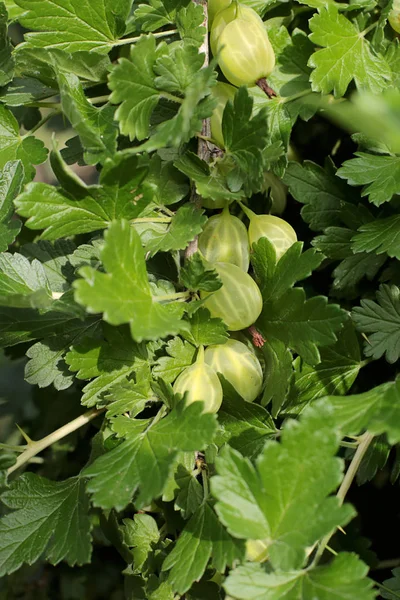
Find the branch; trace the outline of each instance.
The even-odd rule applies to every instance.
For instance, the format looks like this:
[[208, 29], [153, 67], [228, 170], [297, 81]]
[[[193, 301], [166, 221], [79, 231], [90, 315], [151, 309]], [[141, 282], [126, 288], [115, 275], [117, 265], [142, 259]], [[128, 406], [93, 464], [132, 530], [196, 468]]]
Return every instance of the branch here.
[[[197, 153], [200, 158], [206, 162], [210, 162], [210, 152], [207, 141], [201, 138], [211, 138], [211, 126], [210, 119], [205, 119], [202, 126], [201, 137], [198, 138], [198, 149]], [[208, 15], [207, 0], [193, 0], [195, 4], [202, 6], [204, 15], [204, 19], [202, 25], [205, 29], [205, 35], [202, 43], [199, 49], [199, 53], [204, 53], [205, 57], [202, 69], [209, 65], [209, 54], [208, 31]], [[185, 251], [185, 258], [189, 258], [198, 251], [198, 235], [188, 245]], [[201, 198], [194, 190], [191, 200], [196, 206], [201, 207]]]
[[8, 469], [8, 475], [15, 471], [28, 462], [35, 456], [51, 445], [88, 423], [99, 415], [105, 411], [105, 407], [100, 409], [92, 409], [70, 422], [38, 441], [30, 441], [27, 445], [26, 449], [17, 459], [15, 464]]
[[[367, 451], [369, 446], [374, 438], [374, 435], [366, 431], [359, 439], [360, 440], [359, 444], [337, 493], [337, 497], [339, 500], [340, 504], [342, 504], [353, 481], [360, 465]], [[320, 544], [313, 561], [313, 565], [317, 564], [334, 532], [333, 530], [323, 538]]]

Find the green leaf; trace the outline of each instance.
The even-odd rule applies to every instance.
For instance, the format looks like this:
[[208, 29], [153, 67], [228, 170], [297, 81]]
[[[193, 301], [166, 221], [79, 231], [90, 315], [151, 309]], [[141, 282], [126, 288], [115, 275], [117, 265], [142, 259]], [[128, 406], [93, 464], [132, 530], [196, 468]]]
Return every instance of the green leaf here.
[[62, 108], [65, 115], [78, 135], [85, 151], [84, 156], [85, 162], [90, 165], [99, 163], [103, 164], [106, 159], [114, 157], [117, 147], [116, 139], [118, 131], [116, 125], [113, 121], [115, 109], [109, 105], [99, 108], [94, 107], [85, 96], [83, 88], [76, 74], [59, 71], [57, 78], [60, 90]]
[[182, 594], [188, 591], [194, 581], [200, 580], [207, 566], [211, 557], [213, 564], [218, 571], [223, 573], [227, 566], [231, 566], [234, 561], [243, 557], [244, 551], [243, 544], [231, 538], [219, 521], [210, 505], [206, 501], [199, 508], [184, 528], [175, 546], [162, 565], [162, 570], [170, 570], [168, 581], [174, 590]]
[[281, 408], [285, 400], [293, 370], [292, 365], [292, 354], [285, 344], [277, 339], [267, 340], [261, 349], [265, 359], [265, 386], [261, 403], [265, 406], [272, 401], [272, 414], [274, 418], [278, 415]]
[[35, 259], [41, 263], [50, 287], [53, 292], [63, 293], [70, 289], [70, 282], [73, 278], [73, 267], [70, 261], [72, 255], [76, 249], [75, 244], [69, 240], [59, 240], [53, 243], [46, 241], [39, 241], [36, 243], [29, 243], [21, 247], [21, 254], [30, 259]]
[[366, 89], [374, 93], [378, 93], [386, 88], [391, 79], [391, 70], [383, 57], [373, 52], [368, 41], [366, 40], [364, 32], [360, 32], [347, 18], [338, 12], [337, 8], [329, 6], [313, 16], [309, 23], [311, 31], [310, 40], [323, 48], [318, 50], [310, 57], [309, 66], [314, 68], [311, 78], [312, 90], [326, 94], [332, 91], [337, 98], [344, 95], [350, 82], [354, 79], [357, 88]]
[[335, 457], [340, 441], [339, 431], [335, 428], [332, 412], [326, 404], [320, 402], [317, 406], [307, 409], [299, 421], [288, 421], [282, 432], [282, 442], [268, 441], [256, 461], [255, 465], [228, 446], [224, 448], [216, 462], [217, 475], [211, 479], [212, 494], [217, 498], [216, 509], [218, 516], [231, 534], [238, 538], [266, 540], [270, 562], [274, 569], [287, 570], [301, 568], [306, 558], [306, 549], [334, 528], [349, 521], [355, 513], [350, 505], [340, 506], [339, 500], [332, 495], [342, 480], [343, 461]]
[[183, 285], [190, 290], [195, 291], [209, 291], [209, 292], [218, 290], [222, 285], [218, 275], [215, 269], [209, 268], [209, 264], [204, 261], [200, 253], [196, 251], [186, 262], [180, 273], [180, 280]]
[[143, 186], [145, 190], [150, 189], [153, 195], [152, 201], [159, 206], [168, 206], [181, 200], [186, 196], [189, 191], [189, 185], [187, 180], [173, 165], [171, 161], [165, 162], [155, 153], [151, 160], [148, 174]]
[[12, 49], [13, 49], [10, 38], [8, 36], [8, 17], [6, 8], [2, 2], [0, 5], [0, 86], [5, 86], [13, 79], [14, 73], [14, 58], [12, 55]]
[[352, 314], [352, 318], [355, 323], [358, 330], [367, 334], [370, 334], [364, 346], [364, 351], [366, 355], [371, 357], [375, 360], [385, 355], [386, 360], [390, 363], [394, 363], [400, 358], [400, 290], [397, 286], [382, 284], [376, 294], [376, 302], [368, 299], [361, 300], [361, 306], [353, 309]]
[[377, 219], [369, 223], [362, 225], [352, 239], [352, 248], [354, 252], [374, 252], [377, 254], [387, 253], [388, 257], [394, 257], [400, 260], [400, 245], [398, 241], [398, 237], [400, 233], [400, 215], [394, 215], [389, 217], [381, 219]]
[[218, 412], [218, 417], [219, 423], [224, 427], [224, 433], [228, 436], [226, 440], [229, 446], [239, 451], [242, 455], [251, 459], [256, 458], [262, 449], [267, 439], [276, 435], [276, 429], [269, 413], [262, 407], [256, 404], [244, 401], [239, 395], [226, 393], [227, 387], [227, 382], [223, 380], [224, 398], [223, 403]]
[[118, 39], [125, 33], [125, 22], [130, 12], [131, 0], [91, 0], [90, 4], [79, 0], [71, 0], [67, 5], [61, 4], [55, 0], [15, 0], [15, 3], [25, 11], [19, 18], [20, 23], [32, 32], [25, 34], [26, 45], [35, 47], [56, 48], [69, 52], [86, 51], [92, 51], [102, 54], [107, 54]]
[[76, 477], [63, 481], [55, 482], [47, 480], [32, 473], [25, 473], [11, 484], [10, 488], [0, 497], [3, 503], [14, 511], [0, 519], [0, 575], [14, 572], [21, 567], [23, 563], [32, 564], [43, 555], [54, 566], [64, 559], [71, 566], [89, 563], [91, 555], [91, 525], [89, 517], [89, 501], [85, 491], [85, 483], [83, 479]]
[[0, 254], [0, 305], [7, 306], [25, 308], [25, 307], [44, 308], [48, 307], [52, 303], [51, 291], [42, 265], [39, 261], [35, 260], [30, 263], [28, 259], [18, 253], [12, 254], [5, 252]]
[[361, 196], [369, 196], [369, 201], [377, 206], [382, 204], [391, 200], [393, 195], [400, 194], [400, 157], [394, 156], [374, 155], [356, 151], [355, 156], [359, 158], [353, 158], [344, 162], [341, 168], [337, 171], [337, 175], [342, 178], [347, 180], [349, 184], [354, 186], [359, 185], [364, 186], [361, 192]]
[[216, 318], [211, 318], [209, 310], [201, 306], [189, 319], [190, 331], [183, 333], [184, 337], [197, 346], [217, 345], [225, 343], [228, 338], [227, 328], [222, 319]]
[[277, 339], [296, 352], [310, 365], [314, 365], [320, 362], [320, 355], [318, 347], [331, 345], [336, 342], [337, 338], [336, 332], [342, 328], [348, 314], [337, 305], [328, 303], [326, 297], [318, 296], [306, 300], [305, 291], [301, 288], [294, 288], [288, 290], [279, 298], [264, 304], [263, 310], [257, 322], [257, 326], [266, 339]]
[[125, 441], [111, 451], [96, 459], [94, 463], [83, 472], [91, 479], [88, 484], [88, 491], [93, 494], [92, 499], [94, 504], [105, 509], [114, 507], [121, 511], [131, 500], [135, 492], [139, 489], [139, 494], [135, 501], [135, 506], [139, 508], [147, 505], [155, 498], [161, 495], [167, 482], [176, 454], [181, 451], [194, 451], [199, 448], [206, 447], [213, 439], [216, 429], [215, 415], [203, 412], [203, 402], [195, 402], [186, 407], [181, 403], [163, 419], [157, 423], [150, 425], [149, 420], [132, 420], [126, 417], [119, 417], [114, 421], [113, 429], [121, 437], [125, 437]]
[[21, 222], [12, 218], [14, 211], [14, 206], [13, 201], [18, 195], [22, 185], [24, 177], [22, 163], [19, 161], [10, 161], [5, 164], [2, 172], [0, 175], [0, 252], [6, 251], [9, 245], [13, 243], [21, 228]]
[[[393, 578], [388, 579], [383, 582], [387, 589], [380, 589], [380, 593], [382, 597], [386, 600], [397, 600], [400, 594], [400, 568], [398, 567], [392, 570]], [[394, 592], [393, 594], [388, 590], [392, 590]]]
[[144, 410], [146, 403], [150, 400], [155, 400], [150, 385], [150, 370], [148, 364], [144, 363], [141, 367], [135, 366], [134, 372], [136, 383], [130, 380], [124, 380], [111, 386], [108, 391], [102, 392], [102, 396], [111, 401], [107, 406], [107, 417], [117, 416], [128, 412], [132, 418]]
[[334, 411], [334, 419], [337, 427], [341, 428], [344, 435], [357, 435], [366, 429], [371, 433], [378, 435], [386, 433], [390, 446], [400, 442], [400, 407], [400, 380], [395, 381], [382, 384], [366, 392], [354, 395], [342, 396], [332, 396], [326, 397]]
[[129, 547], [133, 547], [133, 551], [134, 567], [133, 574], [140, 574], [149, 554], [152, 550], [153, 545], [158, 542], [160, 535], [156, 521], [150, 515], [144, 514], [135, 514], [133, 519], [124, 519], [124, 538], [125, 544]]
[[328, 164], [326, 169], [310, 161], [305, 161], [303, 165], [297, 162], [290, 162], [283, 179], [295, 199], [305, 205], [301, 211], [301, 215], [312, 230], [321, 230], [331, 226], [340, 224], [342, 211], [346, 205], [348, 190], [347, 186], [336, 177], [331, 166]]
[[227, 158], [233, 160], [236, 167], [234, 171], [236, 190], [243, 186], [245, 193], [260, 187], [263, 179], [264, 165], [262, 152], [267, 143], [267, 129], [268, 125], [266, 112], [262, 109], [252, 118], [253, 100], [244, 85], [236, 93], [233, 103], [229, 100], [223, 113], [222, 124], [222, 131]]
[[67, 366], [64, 360], [65, 355], [72, 344], [77, 344], [79, 340], [89, 335], [95, 335], [100, 322], [89, 319], [81, 324], [81, 330], [78, 329], [66, 335], [60, 335], [48, 338], [31, 346], [26, 353], [29, 359], [25, 368], [25, 380], [32, 385], [37, 385], [41, 388], [46, 387], [53, 384], [56, 390], [65, 390], [73, 384], [74, 377], [68, 370]]
[[178, 489], [174, 506], [175, 510], [180, 510], [184, 518], [187, 519], [191, 517], [197, 510], [203, 502], [204, 496], [203, 489], [196, 477], [196, 472], [192, 469], [190, 470], [184, 467], [184, 465], [180, 464], [175, 474], [175, 481]]
[[93, 335], [82, 340], [77, 339], [76, 343], [66, 355], [65, 360], [71, 371], [75, 372], [78, 379], [95, 379], [84, 387], [81, 403], [86, 406], [93, 406], [99, 403], [103, 404], [109, 399], [104, 397], [117, 384], [125, 381], [126, 377], [142, 367], [148, 357], [142, 346], [132, 341], [127, 328], [113, 328], [106, 325], [104, 329], [106, 341], [93, 339]]
[[232, 191], [227, 182], [226, 174], [222, 172], [223, 167], [220, 162], [212, 166], [192, 152], [187, 152], [174, 163], [177, 168], [195, 182], [197, 194], [202, 197], [216, 201], [219, 200], [240, 200], [243, 196], [243, 192], [239, 191]]
[[3, 169], [7, 162], [16, 160], [20, 160], [23, 164], [25, 177], [24, 180], [26, 182], [31, 180], [35, 174], [35, 170], [33, 166], [43, 163], [47, 157], [47, 151], [42, 141], [32, 136], [20, 136], [18, 122], [14, 116], [4, 105], [0, 104], [0, 169]]
[[157, 297], [152, 296], [147, 274], [144, 254], [138, 234], [127, 221], [114, 221], [106, 233], [104, 245], [101, 254], [106, 273], [101, 273], [90, 267], [82, 267], [79, 272], [83, 278], [74, 283], [76, 300], [92, 313], [102, 312], [104, 320], [113, 325], [129, 323], [132, 337], [139, 342], [145, 339], [155, 339], [169, 335], [174, 335], [188, 327], [181, 319], [184, 306], [176, 302], [164, 305], [157, 301]]
[[303, 242], [295, 242], [285, 253], [277, 263], [276, 256], [274, 247], [267, 238], [261, 238], [257, 243], [253, 244], [251, 260], [262, 295], [265, 302], [278, 299], [297, 282], [307, 278], [311, 275], [312, 271], [319, 267], [325, 257], [311, 248], [302, 254]]
[[30, 183], [15, 202], [19, 214], [28, 218], [26, 224], [29, 229], [44, 229], [41, 239], [53, 239], [91, 232], [106, 228], [116, 218], [124, 218], [131, 219], [137, 217], [151, 199], [143, 197], [137, 191], [147, 173], [147, 166], [137, 158], [118, 155], [113, 162], [107, 160], [100, 177], [100, 185], [87, 186], [63, 164], [64, 173], [57, 171], [58, 176], [62, 181], [65, 189], [42, 183]]
[[321, 362], [314, 367], [309, 366], [298, 357], [294, 360], [294, 376], [292, 380], [288, 403], [285, 407], [285, 412], [292, 413], [293, 408], [296, 413], [307, 404], [325, 395], [344, 395], [348, 393], [358, 374], [361, 367], [360, 346], [353, 326], [349, 322], [339, 334], [338, 340], [334, 345], [321, 349]]
[[363, 600], [372, 600], [377, 596], [372, 588], [373, 582], [366, 578], [368, 567], [355, 554], [345, 553], [339, 553], [330, 564], [301, 571], [297, 571], [274, 573], [267, 573], [260, 565], [248, 563], [233, 571], [229, 576], [224, 585], [228, 593], [239, 600], [309, 600], [313, 598], [320, 600], [336, 600], [340, 598]]
[[[291, 38], [286, 28], [282, 26], [279, 30], [272, 29], [268, 33], [270, 40], [274, 47], [276, 55], [276, 65], [268, 80], [275, 91], [279, 91], [280, 96], [286, 97], [301, 93], [305, 90], [310, 90], [310, 85], [309, 81], [311, 70], [307, 65], [309, 58], [313, 51], [313, 46], [304, 32], [298, 29], [294, 29]], [[278, 35], [281, 48], [277, 48]]]
[[10, 20], [16, 20], [18, 17], [23, 11], [19, 6], [16, 6], [15, 0], [4, 0], [4, 3], [6, 7], [8, 14]]
[[152, 238], [146, 245], [146, 250], [151, 253], [151, 256], [161, 251], [164, 252], [185, 249], [190, 241], [192, 241], [195, 237], [201, 233], [207, 220], [203, 210], [200, 210], [192, 203], [181, 206], [173, 217], [168, 229], [165, 233], [155, 234]]
[[154, 377], [159, 377], [171, 384], [184, 369], [192, 364], [195, 353], [195, 347], [184, 341], [179, 337], [175, 337], [169, 341], [166, 347], [166, 351], [169, 356], [163, 356], [158, 359], [153, 369], [153, 373]]

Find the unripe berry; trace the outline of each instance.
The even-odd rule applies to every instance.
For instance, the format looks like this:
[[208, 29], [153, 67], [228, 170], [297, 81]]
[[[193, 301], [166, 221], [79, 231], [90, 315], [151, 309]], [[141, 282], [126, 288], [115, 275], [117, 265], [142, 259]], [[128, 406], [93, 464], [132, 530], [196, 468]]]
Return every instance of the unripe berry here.
[[186, 402], [189, 404], [198, 401], [203, 401], [204, 405], [204, 412], [215, 413], [219, 410], [222, 402], [223, 396], [222, 386], [216, 373], [209, 365], [204, 362], [204, 349], [200, 346], [196, 362], [189, 367], [185, 368], [176, 380], [173, 386], [173, 390], [175, 394], [183, 394], [187, 391], [187, 397]]
[[389, 14], [388, 19], [390, 25], [391, 25], [392, 29], [398, 33], [400, 33], [400, 0], [394, 0], [392, 7], [392, 9]]
[[224, 75], [229, 82], [238, 87], [242, 85], [251, 86], [255, 85], [258, 80], [269, 77], [275, 65], [275, 55], [265, 28], [243, 19], [236, 19], [225, 27], [218, 41], [217, 50], [219, 52], [218, 63]]
[[241, 205], [244, 211], [251, 221], [248, 230], [250, 247], [261, 238], [266, 237], [275, 249], [277, 262], [281, 258], [286, 251], [297, 241], [297, 236], [295, 231], [289, 223], [278, 217], [270, 215], [258, 215], [242, 204]]
[[259, 16], [252, 8], [242, 5], [237, 2], [232, 2], [228, 7], [223, 10], [219, 11], [214, 20], [210, 36], [210, 45], [213, 55], [216, 56], [218, 49], [218, 45], [221, 35], [228, 24], [237, 19], [244, 21], [248, 21], [261, 28], [265, 28], [262, 20]]
[[237, 331], [247, 328], [255, 322], [259, 316], [262, 310], [262, 298], [261, 293], [257, 285], [251, 276], [235, 265], [227, 263], [217, 263], [213, 265], [217, 271], [223, 284], [221, 288], [211, 294], [207, 292], [201, 292], [200, 297], [206, 299], [204, 305], [210, 312], [211, 316], [221, 318], [227, 326], [229, 331]]
[[205, 352], [205, 362], [211, 366], [216, 373], [221, 373], [246, 402], [253, 402], [261, 392], [263, 380], [263, 375], [261, 366], [255, 354], [246, 345], [239, 341], [230, 338], [226, 343], [221, 345], [209, 346]]
[[207, 6], [208, 8], [208, 26], [209, 30], [211, 30], [215, 17], [219, 12], [227, 8], [231, 4], [232, 0], [208, 0]]
[[218, 82], [212, 89], [212, 95], [217, 99], [218, 103], [212, 114], [210, 122], [211, 122], [211, 136], [216, 143], [221, 149], [225, 148], [222, 130], [222, 120], [224, 109], [229, 99], [233, 101], [237, 89], [230, 85], [222, 82]]
[[246, 228], [242, 221], [229, 213], [229, 209], [225, 208], [222, 213], [213, 216], [209, 218], [202, 233], [199, 237], [198, 243], [200, 251], [207, 260], [212, 263], [221, 262], [230, 263], [235, 265], [247, 272], [249, 265], [249, 242]]

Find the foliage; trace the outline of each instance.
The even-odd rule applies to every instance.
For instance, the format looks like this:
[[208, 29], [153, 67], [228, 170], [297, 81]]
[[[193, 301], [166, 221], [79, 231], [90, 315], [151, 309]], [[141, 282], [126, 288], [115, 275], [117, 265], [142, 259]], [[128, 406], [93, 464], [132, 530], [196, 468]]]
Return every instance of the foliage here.
[[[250, 27], [265, 27], [275, 54], [275, 66], [267, 81], [239, 89], [220, 112], [224, 149], [216, 147], [208, 126], [217, 103], [213, 87], [225, 78], [207, 45], [207, 1], [198, 0], [0, 0], [0, 583], [0, 598], [195, 600], [314, 600], [400, 598], [399, 568], [388, 581], [371, 567], [374, 555], [388, 554], [351, 521], [364, 507], [357, 499], [376, 483], [375, 492], [398, 485], [400, 436], [400, 240], [400, 42], [387, 20], [392, 2], [315, 0], [242, 0], [259, 14]], [[225, 207], [248, 228], [247, 208], [262, 216], [275, 211], [295, 229], [287, 249], [282, 226], [271, 240], [262, 236], [250, 249], [251, 264], [247, 278], [263, 309], [251, 327], [236, 332], [252, 305], [239, 276], [222, 280], [223, 268], [204, 257], [196, 244], [209, 218]], [[246, 402], [223, 375], [208, 367], [224, 398], [216, 415], [207, 411], [207, 381], [192, 381], [204, 398], [174, 393], [174, 381], [204, 359], [204, 346], [224, 345], [230, 337], [244, 343], [263, 372], [262, 390], [254, 402]], [[237, 377], [249, 382], [246, 361], [236, 361]], [[362, 486], [351, 505], [346, 492], [358, 484]], [[233, 242], [222, 235], [212, 243], [224, 248]], [[206, 299], [226, 285], [218, 303]], [[287, 251], [277, 261], [277, 247]], [[276, 186], [270, 198], [271, 173]]]

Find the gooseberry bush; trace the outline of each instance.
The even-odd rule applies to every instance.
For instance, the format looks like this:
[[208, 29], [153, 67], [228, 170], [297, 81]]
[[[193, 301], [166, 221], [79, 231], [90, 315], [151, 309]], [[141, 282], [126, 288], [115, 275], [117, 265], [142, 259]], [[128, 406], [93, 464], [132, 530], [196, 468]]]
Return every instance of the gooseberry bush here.
[[178, 0], [6, 0], [0, 3], [0, 340], [2, 350], [0, 366], [0, 599], [171, 600], [363, 600], [400, 598], [400, 570], [384, 571], [400, 562], [370, 539], [356, 500], [372, 489], [397, 489], [400, 472], [400, 380], [396, 380], [400, 348], [400, 96], [399, 2], [380, 0]]

